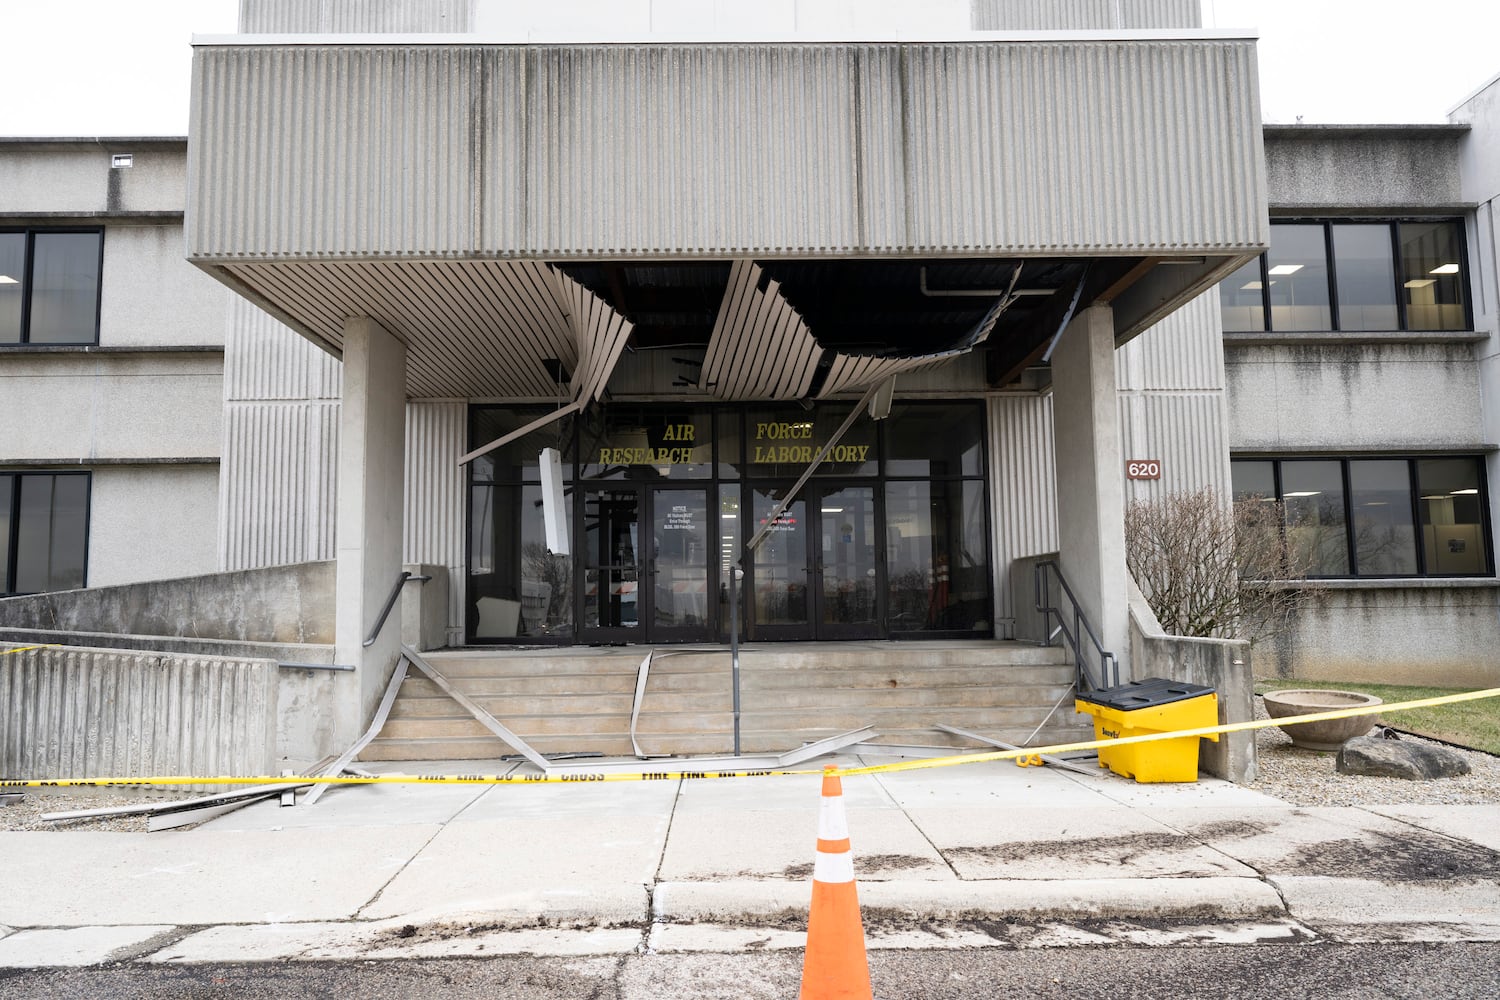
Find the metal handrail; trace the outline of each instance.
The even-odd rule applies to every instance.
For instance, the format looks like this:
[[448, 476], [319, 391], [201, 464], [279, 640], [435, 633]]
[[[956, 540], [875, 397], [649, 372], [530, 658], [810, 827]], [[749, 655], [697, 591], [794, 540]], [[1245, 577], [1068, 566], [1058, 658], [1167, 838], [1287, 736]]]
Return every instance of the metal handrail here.
[[[1072, 650], [1077, 670], [1079, 691], [1100, 689], [1119, 684], [1119, 665], [1115, 654], [1104, 649], [1055, 561], [1047, 560], [1035, 564], [1034, 577], [1036, 593], [1036, 610], [1043, 615], [1045, 637], [1041, 641], [1049, 647], [1058, 631], [1063, 634]], [[1049, 571], [1057, 580], [1072, 609], [1072, 630], [1069, 629], [1067, 619], [1060, 609], [1052, 606], [1049, 582]], [[1096, 681], [1080, 646], [1085, 635], [1098, 658], [1100, 677]], [[1057, 624], [1056, 629], [1047, 629], [1047, 625], [1055, 617]]]
[[377, 621], [362, 645], [367, 648], [374, 644], [400, 594], [402, 586], [409, 580], [415, 580], [424, 583], [432, 578], [427, 575], [415, 575], [409, 572], [403, 571], [398, 576], [387, 600], [378, 617]]

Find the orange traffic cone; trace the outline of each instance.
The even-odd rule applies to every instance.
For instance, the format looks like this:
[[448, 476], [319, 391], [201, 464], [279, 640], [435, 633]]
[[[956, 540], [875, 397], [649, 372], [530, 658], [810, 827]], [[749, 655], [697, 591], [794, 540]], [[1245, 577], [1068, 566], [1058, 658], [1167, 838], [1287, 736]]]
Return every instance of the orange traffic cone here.
[[872, 993], [840, 778], [826, 772], [837, 770], [830, 764], [824, 771], [813, 888], [800, 996], [801, 1000], [833, 1000], [837, 998], [872, 1000]]

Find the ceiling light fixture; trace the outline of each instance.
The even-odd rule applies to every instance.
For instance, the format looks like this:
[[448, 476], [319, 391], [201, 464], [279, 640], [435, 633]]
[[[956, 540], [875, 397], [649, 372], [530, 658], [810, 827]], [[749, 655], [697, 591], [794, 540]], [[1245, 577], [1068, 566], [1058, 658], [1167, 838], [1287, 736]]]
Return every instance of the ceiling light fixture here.
[[1444, 263], [1430, 270], [1428, 274], [1434, 274], [1449, 275], [1459, 273], [1460, 268], [1458, 263]]
[[19, 284], [18, 280], [5, 274], [0, 274], [0, 284]]
[[1284, 498], [1297, 498], [1321, 495], [1321, 491], [1297, 491], [1284, 493]]
[[1436, 283], [1436, 279], [1430, 278], [1424, 279], [1414, 279], [1406, 281], [1404, 287], [1411, 289], [1417, 289], [1427, 287]]
[[1462, 495], [1477, 495], [1479, 491], [1477, 488], [1469, 488], [1452, 491], [1449, 494], [1455, 496]]
[[1301, 264], [1281, 264], [1270, 267], [1268, 274], [1275, 276], [1280, 276], [1291, 275], [1302, 269], [1305, 266]]

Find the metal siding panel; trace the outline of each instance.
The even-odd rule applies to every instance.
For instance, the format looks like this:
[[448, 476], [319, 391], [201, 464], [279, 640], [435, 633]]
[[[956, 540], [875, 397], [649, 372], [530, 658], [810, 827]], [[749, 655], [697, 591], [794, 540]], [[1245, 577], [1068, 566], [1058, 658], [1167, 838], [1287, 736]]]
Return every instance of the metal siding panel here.
[[1198, 0], [972, 0], [971, 23], [976, 30], [1005, 30], [1009, 31], [1197, 28], [1202, 26]]
[[1222, 331], [1218, 293], [1216, 287], [1196, 298], [1116, 351], [1117, 385], [1120, 390], [1222, 390], [1225, 385]]
[[[476, 245], [479, 194], [475, 186], [480, 136], [469, 116], [478, 99], [482, 52], [466, 46], [397, 46], [372, 48], [309, 46], [199, 49], [195, 56], [195, 94], [189, 158], [194, 205], [190, 253], [227, 252], [231, 257], [253, 246], [255, 256], [278, 256], [318, 247], [342, 254], [424, 256]], [[222, 157], [204, 155], [211, 149], [225, 151]]]
[[1265, 185], [1253, 40], [1119, 40], [1115, 41], [745, 45], [202, 47], [195, 54], [188, 252], [196, 259], [362, 256], [788, 256], [812, 253], [1109, 253], [1238, 250], [1265, 243]]
[[226, 341], [225, 374], [225, 400], [257, 400], [339, 398], [341, 391], [341, 362], [244, 299], [237, 296], [232, 299]]
[[1211, 489], [1226, 497], [1229, 493], [1229, 451], [1226, 407], [1223, 392], [1193, 392], [1185, 393], [1144, 393], [1122, 394], [1119, 401], [1122, 443], [1126, 459], [1160, 459], [1164, 465], [1162, 479], [1127, 481], [1126, 500], [1158, 500], [1169, 493]]
[[473, 22], [473, 0], [240, 0], [238, 30], [244, 34], [267, 33], [281, 34], [296, 33], [460, 33], [472, 31]]
[[337, 455], [338, 403], [320, 401], [228, 402], [225, 412], [225, 447], [221, 470], [220, 507], [220, 563], [226, 571], [332, 558], [335, 507], [334, 482]]
[[528, 49], [529, 146], [524, 167], [529, 211], [526, 252], [558, 256], [592, 253], [629, 254], [734, 253], [794, 246], [833, 251], [851, 247], [855, 228], [854, 116], [850, 49], [841, 46], [745, 45], [699, 46], [623, 46]]
[[994, 553], [995, 588], [999, 618], [1013, 618], [1016, 595], [1011, 593], [1010, 564], [1014, 559], [1057, 551], [1059, 546], [1057, 520], [1056, 481], [1053, 441], [1052, 396], [1024, 395], [990, 397], [988, 411], [991, 462], [989, 471]]
[[406, 406], [406, 456], [403, 557], [405, 563], [432, 564], [447, 567], [449, 579], [448, 630], [464, 628], [463, 590], [465, 559], [465, 473], [456, 460], [466, 449], [467, 404], [460, 402], [412, 402]]

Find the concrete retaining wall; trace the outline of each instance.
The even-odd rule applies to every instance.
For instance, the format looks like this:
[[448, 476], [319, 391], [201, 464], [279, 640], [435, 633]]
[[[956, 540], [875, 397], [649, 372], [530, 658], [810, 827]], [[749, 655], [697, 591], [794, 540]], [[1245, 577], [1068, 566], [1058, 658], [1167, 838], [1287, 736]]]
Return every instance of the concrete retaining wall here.
[[0, 626], [70, 632], [113, 633], [153, 636], [171, 636], [278, 643], [329, 644], [334, 641], [333, 562], [318, 562], [83, 590], [59, 592], [0, 600]]
[[1445, 580], [1319, 581], [1324, 592], [1302, 612], [1290, 630], [1256, 646], [1257, 676], [1340, 682], [1357, 682], [1478, 689], [1500, 684], [1500, 584], [1493, 580]]
[[[1132, 585], [1130, 639], [1136, 678], [1157, 677], [1214, 687], [1218, 696], [1218, 724], [1252, 721], [1253, 717], [1253, 679], [1249, 641], [1240, 640], [1197, 638], [1168, 635], [1162, 629], [1139, 590]], [[1218, 741], [1200, 740], [1200, 771], [1243, 785], [1255, 781], [1258, 771], [1254, 731], [1221, 734]]]
[[276, 757], [277, 665], [271, 660], [190, 657], [69, 647], [0, 654], [0, 776], [36, 778], [120, 776], [176, 774], [267, 774]]

